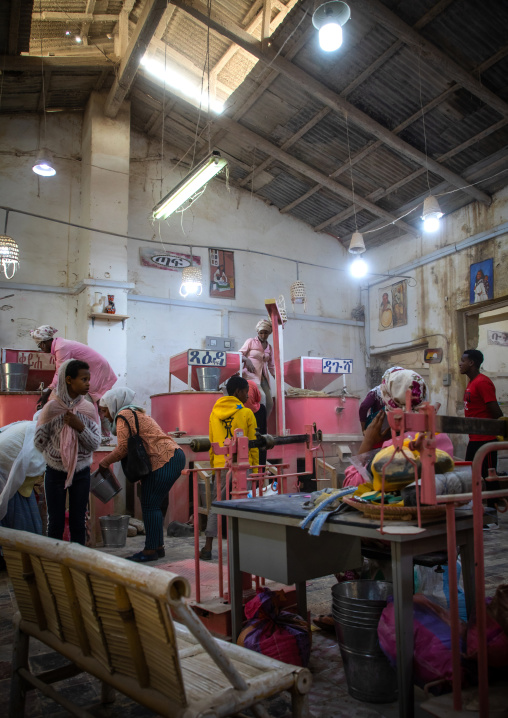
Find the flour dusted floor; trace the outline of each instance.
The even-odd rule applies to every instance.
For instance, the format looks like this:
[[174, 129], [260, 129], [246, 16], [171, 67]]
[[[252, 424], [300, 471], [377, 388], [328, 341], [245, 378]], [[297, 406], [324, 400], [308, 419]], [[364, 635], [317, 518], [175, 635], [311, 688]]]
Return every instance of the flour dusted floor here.
[[[313, 634], [313, 642], [310, 666], [314, 681], [310, 696], [310, 710], [315, 718], [397, 718], [397, 704], [377, 705], [362, 703], [349, 696], [341, 658], [335, 638], [316, 630]], [[103, 708], [98, 705], [100, 690], [98, 681], [83, 674], [60, 683], [60, 688], [66, 697], [89, 710], [99, 718], [144, 718], [155, 714], [139, 706], [119, 693], [113, 706]], [[12, 617], [16, 609], [12, 588], [5, 572], [0, 574], [0, 716], [6, 716], [11, 673], [12, 627]], [[486, 594], [492, 596], [497, 585], [508, 582], [508, 516], [499, 515], [499, 530], [484, 533], [486, 564]], [[331, 600], [330, 588], [335, 582], [332, 576], [308, 582], [308, 606], [314, 616], [328, 612]], [[65, 710], [36, 691], [31, 691], [27, 696], [26, 718], [39, 718], [43, 716], [62, 718], [69, 715]], [[30, 659], [32, 670], [39, 671], [49, 670], [66, 662], [61, 657], [36, 641], [31, 641]], [[149, 565], [154, 565], [193, 558], [193, 538], [166, 538], [166, 557]], [[274, 718], [289, 718], [291, 714], [289, 698], [284, 695], [267, 703], [268, 712]], [[108, 551], [120, 556], [126, 556], [142, 548], [145, 537], [139, 536], [129, 539], [126, 548]], [[416, 718], [423, 718], [429, 715], [418, 706], [418, 702], [424, 698], [422, 691], [417, 691]]]

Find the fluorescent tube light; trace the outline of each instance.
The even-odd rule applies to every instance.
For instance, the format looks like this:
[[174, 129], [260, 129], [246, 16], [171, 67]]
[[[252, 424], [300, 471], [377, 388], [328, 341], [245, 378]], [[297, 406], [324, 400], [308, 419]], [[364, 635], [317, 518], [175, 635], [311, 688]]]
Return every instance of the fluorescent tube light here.
[[219, 152], [215, 151], [200, 163], [155, 206], [153, 210], [153, 219], [166, 219], [180, 207], [189, 199], [211, 179], [227, 165], [227, 160], [221, 157]]

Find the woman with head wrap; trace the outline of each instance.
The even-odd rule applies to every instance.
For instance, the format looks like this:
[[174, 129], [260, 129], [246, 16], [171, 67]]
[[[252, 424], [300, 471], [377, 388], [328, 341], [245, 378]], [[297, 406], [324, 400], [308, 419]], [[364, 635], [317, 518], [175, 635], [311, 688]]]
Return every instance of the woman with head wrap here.
[[248, 380], [254, 381], [259, 387], [262, 395], [261, 404], [265, 407], [266, 413], [265, 425], [262, 427], [263, 420], [261, 416], [258, 420], [258, 428], [261, 433], [266, 433], [266, 421], [270, 414], [273, 407], [273, 403], [269, 380], [269, 373], [275, 378], [275, 371], [272, 348], [268, 341], [268, 337], [272, 332], [272, 322], [268, 319], [262, 319], [257, 323], [256, 328], [257, 336], [246, 341], [239, 351], [244, 356], [244, 363], [243, 376]]
[[42, 534], [42, 524], [41, 517], [37, 504], [34, 488], [37, 484], [42, 484], [46, 463], [43, 456], [34, 446], [34, 438], [37, 419], [37, 413], [32, 421], [17, 421], [0, 429], [0, 525], [9, 528]]
[[38, 419], [34, 440], [34, 445], [43, 455], [46, 462], [45, 489], [48, 517], [48, 537], [62, 540], [64, 531], [67, 491], [69, 503], [69, 526], [71, 541], [85, 545], [86, 525], [85, 519], [90, 487], [90, 467], [93, 452], [100, 446], [100, 432], [95, 406], [84, 398], [89, 391], [90, 379], [89, 367], [84, 361], [70, 360], [63, 363], [59, 369], [57, 386], [53, 398], [45, 406]]
[[137, 417], [140, 436], [145, 447], [150, 462], [151, 472], [142, 480], [141, 505], [146, 537], [144, 549], [127, 558], [137, 562], [155, 561], [165, 555], [163, 533], [163, 514], [161, 508], [170, 490], [180, 475], [185, 466], [185, 454], [179, 447], [141, 407], [133, 403], [135, 392], [127, 387], [118, 387], [110, 390], [103, 395], [100, 401], [100, 412], [112, 423], [112, 432], [118, 436], [118, 446], [100, 462], [99, 469], [102, 473], [114, 463], [126, 457], [128, 452], [128, 437], [137, 433], [136, 422]]
[[58, 372], [62, 363], [72, 358], [83, 361], [90, 366], [90, 385], [89, 394], [94, 402], [98, 402], [101, 396], [114, 385], [117, 380], [117, 376], [105, 358], [85, 344], [78, 342], [61, 338], [53, 338], [58, 330], [48, 325], [44, 325], [30, 332], [40, 351], [51, 353], [55, 359], [55, 374], [51, 383], [46, 389], [41, 399], [40, 406], [44, 405], [48, 400], [52, 390], [56, 388], [58, 380]]

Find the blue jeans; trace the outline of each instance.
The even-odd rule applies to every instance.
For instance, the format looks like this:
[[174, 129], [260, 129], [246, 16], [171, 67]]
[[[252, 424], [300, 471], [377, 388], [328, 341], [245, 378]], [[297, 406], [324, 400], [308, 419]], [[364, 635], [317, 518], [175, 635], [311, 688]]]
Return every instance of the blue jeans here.
[[86, 540], [86, 512], [88, 504], [90, 487], [90, 467], [86, 467], [73, 475], [73, 482], [68, 489], [63, 488], [67, 477], [67, 472], [54, 469], [46, 465], [45, 482], [44, 481], [48, 518], [48, 537], [62, 540], [64, 535], [66, 495], [68, 490], [69, 496], [69, 526], [71, 541], [84, 545]]
[[163, 517], [161, 507], [163, 501], [185, 467], [185, 455], [182, 449], [177, 449], [170, 461], [159, 469], [150, 473], [142, 482], [141, 501], [142, 515], [146, 533], [145, 550], [154, 550], [162, 546], [164, 541], [163, 534]]

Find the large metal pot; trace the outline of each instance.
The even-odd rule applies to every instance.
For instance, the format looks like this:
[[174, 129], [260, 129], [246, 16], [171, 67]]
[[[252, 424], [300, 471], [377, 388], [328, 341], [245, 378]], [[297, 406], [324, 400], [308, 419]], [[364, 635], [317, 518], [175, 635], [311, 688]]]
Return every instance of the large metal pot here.
[[26, 364], [9, 362], [0, 364], [1, 390], [7, 392], [20, 392], [25, 391], [29, 372], [29, 366]]

